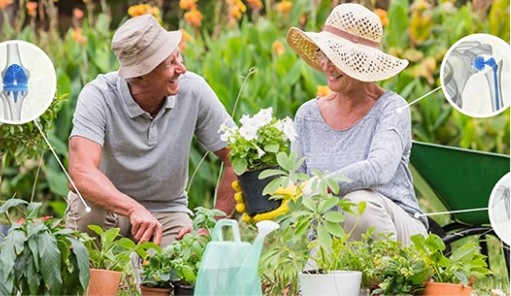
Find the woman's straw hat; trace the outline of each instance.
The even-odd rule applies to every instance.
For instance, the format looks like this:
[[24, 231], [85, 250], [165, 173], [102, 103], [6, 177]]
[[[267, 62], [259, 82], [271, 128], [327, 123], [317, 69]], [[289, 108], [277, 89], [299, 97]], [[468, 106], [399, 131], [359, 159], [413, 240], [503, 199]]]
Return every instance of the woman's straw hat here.
[[355, 3], [347, 3], [336, 6], [328, 17], [322, 32], [305, 32], [293, 26], [288, 32], [287, 39], [289, 46], [303, 58], [309, 65], [322, 72], [317, 53], [318, 47], [333, 64], [347, 75], [357, 80], [369, 82], [384, 80], [396, 75], [408, 65], [407, 60], [397, 58], [382, 52], [379, 48], [383, 32], [381, 21], [378, 16], [363, 6]]

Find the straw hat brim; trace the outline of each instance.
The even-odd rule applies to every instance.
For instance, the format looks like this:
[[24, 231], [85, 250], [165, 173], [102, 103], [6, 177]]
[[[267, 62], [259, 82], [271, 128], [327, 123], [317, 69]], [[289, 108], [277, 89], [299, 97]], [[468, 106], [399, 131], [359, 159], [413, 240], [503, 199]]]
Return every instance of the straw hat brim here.
[[177, 47], [182, 39], [182, 35], [181, 31], [171, 31], [165, 33], [165, 37], [163, 41], [161, 46], [157, 47], [156, 51], [146, 53], [138, 59], [135, 63], [128, 65], [123, 65], [121, 64], [118, 72], [119, 76], [125, 79], [129, 78], [138, 77], [142, 76], [149, 73], [167, 58]]
[[366, 82], [372, 82], [384, 80], [393, 77], [407, 67], [408, 61], [404, 59], [400, 59], [385, 53], [377, 48], [355, 43], [325, 31], [317, 33], [313, 32], [305, 32], [295, 27], [291, 27], [287, 34], [287, 43], [306, 63], [317, 70], [322, 71], [316, 52], [318, 47], [334, 65], [347, 75], [355, 79]]

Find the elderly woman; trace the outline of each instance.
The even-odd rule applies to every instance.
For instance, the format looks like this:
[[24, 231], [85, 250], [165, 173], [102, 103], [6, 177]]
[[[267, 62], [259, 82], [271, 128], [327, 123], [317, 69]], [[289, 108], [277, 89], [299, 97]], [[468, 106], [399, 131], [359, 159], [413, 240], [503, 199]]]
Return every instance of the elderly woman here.
[[[342, 175], [349, 178], [352, 182], [340, 182], [340, 194], [354, 202], [366, 201], [367, 207], [353, 233], [352, 239], [358, 239], [371, 226], [376, 226], [376, 233], [393, 234], [393, 238], [410, 245], [410, 235], [427, 233], [427, 221], [425, 217], [415, 218], [420, 211], [414, 192], [411, 175], [407, 166], [411, 149], [411, 130], [410, 111], [405, 100], [396, 93], [382, 88], [375, 82], [395, 76], [408, 65], [408, 61], [390, 56], [379, 49], [382, 33], [382, 25], [378, 16], [361, 5], [349, 3], [336, 6], [327, 19], [322, 31], [318, 33], [304, 32], [297, 28], [290, 28], [287, 37], [288, 45], [303, 58], [309, 65], [325, 74], [331, 94], [312, 99], [301, 106], [295, 117], [295, 128], [298, 136], [291, 149], [298, 151], [298, 156], [306, 158], [301, 170], [311, 176], [312, 170], [329, 171], [328, 176]], [[355, 224], [357, 218], [347, 214], [344, 228], [349, 231]]]

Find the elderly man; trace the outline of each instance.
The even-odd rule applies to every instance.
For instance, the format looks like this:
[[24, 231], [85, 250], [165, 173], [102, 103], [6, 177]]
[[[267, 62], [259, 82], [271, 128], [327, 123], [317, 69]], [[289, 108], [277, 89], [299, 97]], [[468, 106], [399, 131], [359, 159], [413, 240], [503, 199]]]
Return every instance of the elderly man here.
[[151, 241], [165, 246], [192, 229], [188, 206], [188, 197], [185, 189], [188, 173], [189, 150], [194, 135], [207, 151], [212, 151], [224, 162], [226, 169], [219, 187], [215, 207], [229, 214], [233, 211], [235, 204], [231, 182], [236, 179], [228, 159], [228, 150], [217, 131], [222, 123], [235, 125], [216, 95], [203, 78], [193, 73], [187, 72], [178, 45], [181, 39], [181, 31], [165, 31], [152, 15], [144, 15], [127, 20], [116, 32], [112, 41], [112, 48], [120, 64], [119, 71], [101, 75], [84, 87], [79, 96], [73, 120], [74, 125], [69, 142], [69, 172], [78, 190], [89, 203], [93, 211], [87, 213], [75, 192], [69, 192], [66, 226], [93, 235], [87, 226], [93, 223], [104, 228], [120, 227], [122, 235], [140, 242]]

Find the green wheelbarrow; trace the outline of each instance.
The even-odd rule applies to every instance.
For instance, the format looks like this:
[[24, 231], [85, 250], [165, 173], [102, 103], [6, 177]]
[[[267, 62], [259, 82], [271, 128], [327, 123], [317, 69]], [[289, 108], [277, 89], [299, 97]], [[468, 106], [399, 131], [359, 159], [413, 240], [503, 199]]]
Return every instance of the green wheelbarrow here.
[[[454, 211], [451, 215], [452, 223], [440, 226], [432, 219], [428, 217], [430, 224], [430, 231], [442, 237], [449, 251], [451, 243], [468, 236], [474, 236], [493, 235], [498, 238], [491, 226], [488, 211], [489, 198], [494, 187], [500, 179], [510, 171], [510, 156], [506, 155], [452, 147], [413, 141], [410, 159], [410, 168], [413, 175], [416, 188], [419, 182], [427, 184], [431, 190], [425, 196], [428, 200], [437, 199], [449, 212]], [[509, 246], [502, 242], [505, 260], [509, 272]], [[485, 240], [479, 240], [482, 254], [488, 255], [488, 248]], [[480, 209], [476, 211], [466, 211], [464, 210]]]

